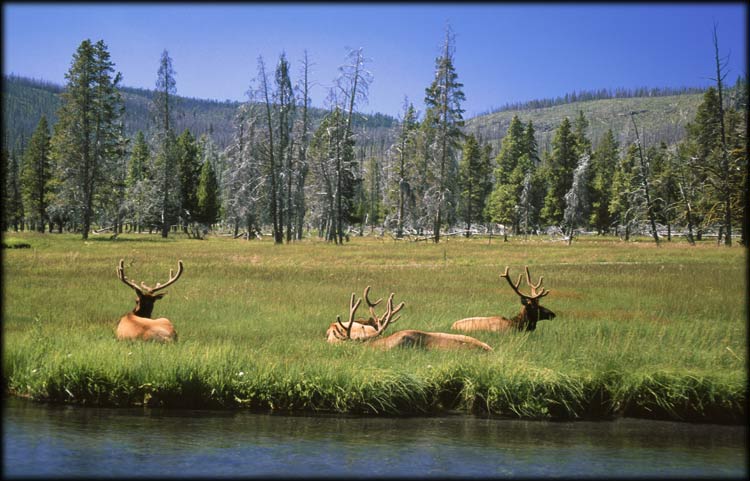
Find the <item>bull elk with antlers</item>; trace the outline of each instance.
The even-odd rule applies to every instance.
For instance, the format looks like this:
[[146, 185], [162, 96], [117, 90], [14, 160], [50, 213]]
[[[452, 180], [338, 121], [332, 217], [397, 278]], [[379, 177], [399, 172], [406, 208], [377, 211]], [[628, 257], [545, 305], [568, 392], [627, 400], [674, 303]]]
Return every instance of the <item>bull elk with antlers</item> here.
[[181, 260], [178, 261], [178, 270], [175, 276], [170, 268], [170, 279], [164, 284], [157, 283], [155, 287], [149, 287], [142, 282], [140, 286], [126, 277], [124, 270], [124, 260], [121, 259], [117, 268], [117, 275], [120, 280], [134, 290], [137, 295], [135, 309], [121, 317], [116, 330], [116, 337], [120, 340], [136, 339], [162, 341], [177, 341], [177, 334], [171, 322], [166, 318], [151, 319], [151, 317], [155, 302], [167, 294], [160, 291], [177, 281], [183, 272], [183, 264]]
[[510, 279], [508, 266], [506, 266], [505, 271], [500, 277], [505, 279], [514, 291], [520, 298], [522, 306], [521, 311], [514, 317], [510, 319], [501, 316], [485, 317], [472, 317], [459, 320], [452, 325], [452, 329], [466, 332], [475, 331], [506, 331], [512, 329], [531, 331], [535, 330], [538, 321], [555, 318], [555, 313], [539, 304], [540, 299], [550, 293], [543, 287], [539, 290], [543, 281], [543, 275], [536, 284], [532, 283], [528, 267], [525, 267], [526, 280], [531, 292], [529, 296], [519, 291], [519, 286], [523, 276], [521, 273], [515, 285]]
[[363, 341], [374, 347], [388, 350], [397, 347], [418, 347], [430, 349], [458, 349], [462, 348], [479, 349], [489, 351], [493, 350], [490, 346], [469, 336], [445, 333], [429, 332], [414, 330], [403, 330], [386, 337], [379, 337], [389, 325], [397, 321], [400, 316], [394, 316], [405, 306], [404, 301], [394, 308], [393, 303], [394, 293], [391, 293], [387, 301], [385, 313], [381, 316], [376, 315], [375, 308], [383, 299], [371, 303], [368, 297], [370, 286], [364, 289], [364, 298], [368, 305], [371, 316], [367, 319], [361, 319], [354, 320], [355, 313], [361, 303], [362, 299], [355, 300], [355, 293], [351, 294], [349, 321], [345, 324], [338, 315], [337, 321], [329, 326], [326, 333], [327, 342], [334, 343], [350, 340]]

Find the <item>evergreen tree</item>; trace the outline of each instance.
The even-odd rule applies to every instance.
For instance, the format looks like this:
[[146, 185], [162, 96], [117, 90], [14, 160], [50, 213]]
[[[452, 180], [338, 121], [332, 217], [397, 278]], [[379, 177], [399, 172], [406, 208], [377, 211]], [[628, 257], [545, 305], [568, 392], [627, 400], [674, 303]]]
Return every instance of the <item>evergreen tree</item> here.
[[[495, 182], [494, 191], [489, 201], [489, 207], [487, 213], [492, 221], [504, 224], [507, 232], [509, 227], [517, 234], [520, 230], [520, 225], [522, 218], [528, 230], [528, 223], [533, 217], [533, 213], [536, 209], [532, 207], [534, 196], [532, 180], [538, 159], [537, 149], [533, 126], [530, 121], [526, 129], [517, 116], [513, 116], [507, 132], [501, 143], [501, 148], [496, 159], [497, 166], [494, 173]], [[520, 201], [523, 193], [525, 195], [524, 202]]]
[[415, 189], [413, 177], [415, 168], [413, 164], [416, 156], [416, 136], [419, 125], [416, 116], [414, 105], [405, 101], [404, 105], [405, 109], [400, 127], [396, 149], [397, 153], [396, 179], [398, 183], [398, 193], [396, 219], [396, 238], [403, 238], [403, 228], [407, 215], [407, 206], [414, 206], [414, 193]]
[[566, 116], [555, 133], [552, 143], [552, 152], [548, 159], [547, 176], [547, 190], [541, 215], [543, 220], [548, 224], [559, 224], [563, 221], [564, 207], [564, 195], [569, 191], [572, 184], [574, 170], [578, 160], [577, 154], [578, 146], [569, 120]]
[[39, 232], [44, 232], [48, 217], [46, 212], [49, 200], [52, 169], [50, 158], [50, 135], [46, 117], [43, 114], [36, 129], [32, 136], [24, 154], [21, 176], [21, 187], [26, 214], [31, 217], [31, 222]]
[[511, 121], [506, 134], [502, 141], [500, 150], [496, 159], [497, 167], [495, 174], [496, 183], [501, 184], [507, 184], [513, 172], [518, 165], [520, 158], [529, 151], [528, 139], [525, 133], [524, 127], [517, 115], [514, 115]]
[[600, 235], [607, 233], [612, 223], [609, 208], [611, 196], [611, 185], [614, 173], [618, 163], [619, 155], [619, 146], [610, 128], [600, 141], [598, 146], [591, 159], [591, 172], [589, 190], [591, 202], [591, 214], [589, 223]]
[[157, 223], [158, 217], [156, 198], [156, 184], [153, 179], [153, 175], [151, 165], [152, 161], [149, 147], [142, 131], [138, 131], [134, 139], [125, 184], [125, 196], [132, 229], [140, 233], [145, 222], [151, 225]]
[[211, 162], [205, 161], [201, 168], [199, 181], [196, 195], [197, 199], [196, 217], [197, 221], [210, 227], [210, 226], [218, 221], [220, 216], [220, 210], [219, 187]]
[[528, 156], [534, 167], [539, 166], [540, 160], [538, 150], [538, 145], [536, 139], [536, 133], [531, 120], [530, 119], [524, 131], [524, 151]]
[[458, 183], [460, 195], [460, 215], [466, 223], [466, 237], [470, 236], [471, 227], [473, 222], [482, 220], [484, 211], [487, 192], [486, 182], [489, 175], [487, 170], [490, 166], [482, 161], [488, 156], [483, 155], [484, 149], [479, 145], [474, 134], [467, 135], [463, 148], [463, 156], [459, 166]]
[[292, 238], [293, 204], [293, 180], [295, 176], [293, 165], [293, 149], [292, 128], [294, 123], [296, 108], [293, 90], [289, 72], [289, 64], [283, 52], [279, 59], [275, 73], [276, 93], [276, 103], [278, 107], [278, 128], [279, 136], [278, 147], [279, 151], [278, 156], [280, 164], [279, 189], [278, 205], [279, 205], [280, 224], [286, 226], [286, 243], [291, 242]]
[[197, 204], [197, 191], [199, 183], [199, 178], [201, 174], [201, 162], [199, 148], [195, 138], [190, 131], [186, 129], [176, 140], [176, 154], [178, 183], [176, 183], [179, 187], [179, 208], [180, 215], [183, 225], [183, 230], [187, 233], [189, 224], [196, 220]]
[[589, 127], [589, 123], [581, 109], [579, 111], [573, 126], [577, 152], [577, 156], [579, 159], [586, 155], [592, 155], [592, 145], [587, 136], [587, 132]]
[[118, 88], [121, 77], [120, 73], [114, 74], [114, 65], [103, 41], [92, 44], [90, 40], [84, 40], [75, 52], [70, 70], [66, 73], [67, 87], [62, 96], [63, 103], [57, 115], [58, 119], [52, 141], [53, 158], [57, 161], [61, 185], [58, 196], [60, 202], [71, 207], [80, 223], [83, 238], [87, 240], [94, 214], [96, 198], [108, 199], [119, 176], [124, 158], [125, 142], [122, 123], [123, 103]]
[[139, 130], [136, 134], [134, 141], [128, 166], [128, 173], [126, 183], [128, 187], [132, 186], [150, 176], [149, 167], [150, 156], [149, 147], [145, 139], [143, 132]]
[[19, 160], [14, 150], [10, 152], [3, 146], [2, 153], [3, 159], [3, 164], [6, 169], [5, 183], [3, 204], [4, 206], [4, 231], [12, 226], [14, 231], [18, 232], [19, 228], [23, 228], [24, 211], [22, 197]]
[[463, 135], [460, 129], [464, 124], [461, 105], [465, 97], [454, 66], [454, 53], [455, 49], [454, 36], [448, 27], [441, 56], [436, 59], [435, 79], [426, 90], [425, 102], [428, 112], [433, 112], [433, 116], [428, 114], [424, 120], [433, 122], [434, 140], [430, 146], [433, 171], [435, 176], [428, 191], [433, 217], [433, 230], [435, 243], [439, 243], [441, 226], [445, 220], [450, 225], [455, 205], [454, 198], [457, 168], [455, 154], [459, 147]]
[[171, 58], [165, 48], [160, 58], [157, 74], [156, 89], [152, 104], [155, 118], [157, 154], [155, 162], [155, 176], [160, 197], [158, 201], [160, 213], [161, 235], [164, 239], [168, 236], [171, 225], [176, 221], [179, 214], [180, 201], [179, 186], [176, 181], [178, 177], [178, 164], [176, 142], [173, 126], [174, 107], [176, 95], [176, 80]]

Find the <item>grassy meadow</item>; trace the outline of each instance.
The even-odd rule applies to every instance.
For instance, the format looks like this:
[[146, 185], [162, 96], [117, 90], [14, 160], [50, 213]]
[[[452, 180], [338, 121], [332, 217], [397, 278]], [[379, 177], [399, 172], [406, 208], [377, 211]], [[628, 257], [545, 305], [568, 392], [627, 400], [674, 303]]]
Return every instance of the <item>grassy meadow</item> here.
[[[449, 238], [439, 244], [364, 237], [338, 247], [314, 240], [288, 245], [214, 237], [204, 240], [123, 234], [116, 240], [94, 236], [86, 243], [74, 234], [6, 234], [4, 240], [30, 244], [29, 248], [3, 250], [3, 392], [39, 400], [103, 406], [152, 406], [205, 408], [248, 408], [262, 411], [397, 415], [429, 415], [451, 412], [539, 419], [606, 419], [617, 416], [730, 423], [745, 422], [747, 388], [746, 249], [717, 247], [714, 241], [692, 247], [683, 241], [654, 245], [648, 241], [623, 243], [617, 239], [577, 238], [570, 247], [559, 241]], [[388, 330], [415, 329], [449, 332], [453, 321], [468, 316], [517, 314], [521, 303], [500, 275], [508, 264], [514, 279], [528, 264], [533, 280], [544, 275], [544, 286], [552, 292], [541, 303], [558, 314], [555, 320], [541, 321], [533, 333], [473, 333], [494, 348], [494, 352], [403, 349], [381, 352], [361, 343], [327, 344], [324, 333], [337, 314], [347, 319], [350, 294], [372, 285], [371, 299], [395, 292], [394, 303], [406, 301], [401, 318]], [[134, 307], [135, 293], [116, 278], [115, 266], [124, 257], [127, 277], [151, 285], [164, 281], [182, 258], [186, 271], [154, 309], [154, 317], [169, 317], [180, 336], [177, 344], [118, 342], [113, 334], [119, 317]]]

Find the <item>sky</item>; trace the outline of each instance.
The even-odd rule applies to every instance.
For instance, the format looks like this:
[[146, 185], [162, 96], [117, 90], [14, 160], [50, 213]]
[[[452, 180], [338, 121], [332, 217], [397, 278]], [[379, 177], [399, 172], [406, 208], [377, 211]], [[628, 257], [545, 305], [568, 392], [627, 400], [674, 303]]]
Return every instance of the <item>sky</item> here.
[[104, 40], [125, 86], [154, 89], [160, 54], [166, 49], [173, 61], [178, 95], [206, 99], [247, 101], [247, 90], [254, 85], [259, 55], [271, 69], [283, 52], [292, 65], [293, 82], [301, 76], [301, 60], [306, 49], [311, 63], [312, 103], [322, 108], [349, 48], [362, 48], [373, 78], [366, 103], [360, 103], [356, 110], [400, 116], [406, 98], [423, 112], [424, 92], [434, 78], [435, 64], [449, 24], [455, 36], [455, 67], [466, 98], [462, 105], [466, 118], [515, 102], [558, 97], [574, 91], [642, 87], [703, 87], [715, 83], [713, 28], [717, 26], [720, 56], [726, 59], [729, 84], [747, 72], [747, 4], [742, 2], [720, 3], [611, 4], [607, 3], [434, 3], [161, 3], [8, 3], [3, 3], [3, 73], [40, 79], [63, 85], [73, 54], [84, 39]]

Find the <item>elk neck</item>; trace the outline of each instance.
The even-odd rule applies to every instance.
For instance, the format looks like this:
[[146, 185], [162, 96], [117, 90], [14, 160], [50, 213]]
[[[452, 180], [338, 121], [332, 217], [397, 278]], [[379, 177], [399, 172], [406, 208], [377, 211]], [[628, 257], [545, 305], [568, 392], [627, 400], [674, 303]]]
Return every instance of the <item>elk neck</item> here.
[[156, 298], [142, 295], [139, 294], [137, 298], [135, 307], [132, 312], [137, 316], [145, 318], [151, 318]]
[[528, 307], [524, 305], [521, 310], [516, 316], [511, 319], [511, 322], [514, 327], [519, 330], [534, 331], [538, 320], [538, 310], [532, 309], [530, 314]]

